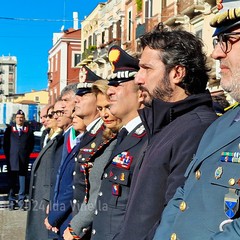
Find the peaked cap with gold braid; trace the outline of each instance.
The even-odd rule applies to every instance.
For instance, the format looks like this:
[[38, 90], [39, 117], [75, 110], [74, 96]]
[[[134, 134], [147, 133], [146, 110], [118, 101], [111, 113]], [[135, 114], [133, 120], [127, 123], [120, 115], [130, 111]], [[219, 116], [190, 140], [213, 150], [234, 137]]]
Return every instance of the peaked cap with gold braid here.
[[109, 85], [118, 85], [122, 82], [126, 82], [129, 81], [134, 80], [134, 78], [139, 69], [139, 64], [138, 66], [139, 61], [138, 59], [131, 56], [119, 46], [115, 45], [114, 45], [109, 49], [108, 56], [109, 61], [111, 64], [113, 73], [112, 74], [108, 80], [109, 80], [108, 86]]
[[97, 75], [87, 67], [86, 66], [82, 66], [79, 70], [79, 82], [77, 86], [78, 89], [76, 95], [81, 96], [82, 96], [87, 93], [90, 93], [91, 91], [92, 84], [97, 80], [101, 79], [101, 77]]
[[219, 13], [211, 20], [210, 24], [211, 26], [216, 28], [215, 32], [214, 32], [213, 36], [216, 36], [222, 33], [226, 32], [232, 28], [238, 25], [240, 25], [240, 0], [217, 0], [217, 6], [219, 10]]

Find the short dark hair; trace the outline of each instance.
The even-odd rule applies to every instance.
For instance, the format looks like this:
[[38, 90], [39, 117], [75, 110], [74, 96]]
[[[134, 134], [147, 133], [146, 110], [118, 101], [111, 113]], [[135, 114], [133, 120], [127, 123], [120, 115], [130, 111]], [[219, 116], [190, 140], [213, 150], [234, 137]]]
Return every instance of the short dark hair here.
[[159, 50], [159, 56], [161, 60], [165, 65], [167, 74], [176, 66], [180, 65], [185, 67], [186, 71], [186, 75], [183, 79], [180, 85], [185, 91], [187, 95], [195, 94], [204, 92], [206, 88], [209, 78], [208, 73], [210, 70], [207, 64], [207, 59], [206, 55], [203, 51], [203, 44], [201, 40], [192, 34], [184, 30], [178, 29], [172, 29], [168, 28], [161, 23], [159, 23], [154, 29], [154, 30], [143, 35], [140, 39], [141, 46], [143, 49], [147, 46], [152, 49]]

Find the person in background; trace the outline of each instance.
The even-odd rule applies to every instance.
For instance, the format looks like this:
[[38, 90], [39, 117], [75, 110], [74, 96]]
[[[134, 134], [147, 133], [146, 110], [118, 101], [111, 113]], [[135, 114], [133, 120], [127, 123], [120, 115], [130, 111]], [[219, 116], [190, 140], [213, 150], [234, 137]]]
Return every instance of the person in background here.
[[61, 131], [62, 133], [62, 129], [57, 126], [57, 122], [55, 118], [54, 120], [54, 105], [50, 105], [48, 108], [47, 112], [46, 125], [46, 129], [48, 129], [47, 134], [45, 136], [43, 143], [43, 148], [47, 143], [47, 142], [54, 138], [55, 138], [56, 134], [57, 136]]
[[[57, 121], [57, 126], [63, 129], [63, 133], [56, 146], [54, 156], [54, 160], [51, 167], [51, 177], [50, 200], [49, 205], [47, 209], [47, 216], [44, 222], [46, 228], [50, 230], [49, 237], [53, 238], [57, 238], [61, 239], [62, 234], [67, 225], [71, 218], [71, 211], [72, 189], [72, 162], [77, 151], [76, 149], [78, 142], [76, 131], [72, 127], [72, 121], [73, 117], [72, 114], [74, 110], [75, 104], [75, 96], [77, 89], [77, 84], [70, 84], [65, 87], [61, 92], [59, 101], [61, 105], [58, 109], [54, 109], [54, 117]], [[85, 131], [85, 127], [83, 124], [82, 127], [81, 133]]]
[[40, 130], [41, 132], [40, 147], [43, 148], [44, 141], [45, 137], [48, 133], [49, 129], [47, 127], [47, 114], [48, 110], [51, 105], [49, 104], [46, 105], [41, 109], [40, 114], [40, 121], [42, 125], [42, 126]]
[[[239, 149], [240, 137], [240, 110], [239, 105], [226, 112], [209, 127], [203, 136], [194, 157], [185, 174], [187, 178], [183, 187], [179, 187], [174, 196], [165, 209], [163, 213], [161, 222], [156, 232], [154, 239], [157, 240], [173, 239], [196, 240], [204, 239], [219, 240], [238, 240], [240, 235], [240, 222], [239, 213], [240, 208], [239, 201], [240, 189], [239, 180], [240, 166], [239, 162], [240, 153]], [[224, 0], [218, 2], [219, 13], [214, 17], [210, 23], [215, 29], [213, 36], [213, 43], [214, 49], [211, 55], [213, 59], [220, 61], [220, 72], [221, 76], [220, 83], [221, 86], [235, 101], [240, 102], [240, 0]]]
[[50, 197], [50, 192], [51, 166], [54, 156], [55, 148], [59, 138], [61, 137], [62, 129], [57, 126], [57, 122], [54, 116], [54, 108], [61, 107], [61, 102], [57, 101], [54, 105], [48, 107], [47, 114], [46, 126], [49, 130], [49, 134], [46, 135], [45, 146], [40, 152], [37, 158], [34, 162], [32, 168], [29, 189], [29, 206], [27, 215], [26, 234], [25, 240], [33, 240], [37, 239], [40, 240], [44, 240], [48, 239], [48, 232], [43, 223], [46, 217], [46, 208], [49, 203]]
[[101, 183], [101, 177], [105, 166], [111, 154], [116, 143], [116, 136], [119, 129], [121, 125], [120, 123], [121, 121], [112, 115], [110, 111], [110, 103], [108, 95], [107, 97], [108, 81], [106, 80], [96, 80], [92, 85], [92, 92], [96, 95], [97, 99], [97, 108], [102, 119], [104, 123], [105, 128], [103, 132], [103, 142], [92, 156], [90, 161], [93, 162], [89, 175], [88, 179], [89, 185], [89, 196], [87, 201], [83, 202], [78, 213], [74, 217], [71, 221], [69, 226], [64, 232], [63, 238], [66, 240], [76, 239], [76, 236], [82, 239], [86, 239], [90, 238], [90, 234], [89, 234], [96, 207], [96, 202]]
[[49, 213], [47, 218], [50, 225], [54, 228], [51, 229], [59, 234], [58, 239], [62, 239], [63, 233], [72, 218], [72, 212], [71, 205], [73, 197], [73, 190], [72, 185], [73, 177], [73, 173], [75, 165], [75, 161], [74, 159], [78, 153], [80, 144], [83, 136], [86, 130], [86, 127], [82, 119], [76, 115], [75, 110], [72, 115], [72, 126], [71, 130], [74, 137], [75, 144], [69, 153], [61, 164], [58, 171], [57, 178], [54, 190], [54, 195], [50, 205]]
[[96, 205], [95, 215], [93, 219], [92, 234], [91, 239], [104, 240], [108, 240], [113, 239], [115, 235], [119, 232], [126, 210], [127, 203], [131, 186], [133, 173], [138, 165], [141, 161], [141, 152], [144, 148], [147, 139], [145, 129], [137, 111], [143, 107], [143, 97], [142, 92], [134, 82], [135, 75], [139, 69], [139, 60], [131, 56], [119, 46], [113, 45], [109, 50], [108, 56], [109, 60], [112, 65], [113, 72], [110, 77], [108, 85], [109, 85], [107, 93], [109, 97], [110, 101], [109, 105], [111, 114], [120, 119], [123, 127], [119, 131], [116, 144], [110, 157], [107, 162], [102, 175], [102, 181]]
[[40, 121], [42, 125], [42, 127], [41, 131], [43, 131], [46, 127], [47, 129], [47, 120], [46, 122], [47, 118], [47, 114], [48, 110], [51, 105], [50, 104], [46, 104], [48, 105], [43, 106], [40, 112]]
[[172, 30], [160, 23], [154, 29], [154, 30], [143, 35], [140, 39], [142, 49], [143, 49], [139, 64], [140, 69], [136, 75], [135, 81], [143, 92], [145, 108], [139, 111], [140, 115], [148, 134], [148, 145], [141, 166], [134, 172], [132, 188], [124, 221], [122, 223], [120, 234], [116, 239], [125, 239], [138, 240], [147, 238], [151, 239], [153, 235], [164, 208], [173, 196], [178, 186], [181, 186], [185, 180], [184, 174], [193, 157], [199, 142], [204, 132], [207, 128], [217, 117], [212, 107], [212, 101], [210, 93], [206, 90], [208, 79], [208, 69], [206, 61], [207, 57], [203, 51], [203, 44], [199, 38], [186, 31], [177, 29]]
[[[34, 147], [34, 136], [33, 132], [28, 125], [25, 124], [25, 115], [23, 111], [19, 109], [16, 114], [15, 121], [15, 125], [7, 127], [4, 133], [4, 143], [3, 147], [6, 158], [8, 169], [9, 191], [9, 210], [14, 210], [17, 205], [21, 210], [25, 210], [25, 183], [28, 170], [29, 157]], [[18, 197], [16, 197], [17, 191], [17, 186], [19, 185]]]

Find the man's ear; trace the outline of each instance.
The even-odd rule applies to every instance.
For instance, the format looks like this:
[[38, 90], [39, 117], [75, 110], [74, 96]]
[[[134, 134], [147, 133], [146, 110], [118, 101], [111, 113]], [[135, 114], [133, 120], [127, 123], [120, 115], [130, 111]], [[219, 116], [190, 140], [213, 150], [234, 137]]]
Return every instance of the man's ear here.
[[181, 80], [185, 77], [186, 73], [186, 68], [184, 66], [178, 65], [174, 67], [172, 71], [173, 71], [173, 83], [175, 83], [177, 85], [183, 81]]

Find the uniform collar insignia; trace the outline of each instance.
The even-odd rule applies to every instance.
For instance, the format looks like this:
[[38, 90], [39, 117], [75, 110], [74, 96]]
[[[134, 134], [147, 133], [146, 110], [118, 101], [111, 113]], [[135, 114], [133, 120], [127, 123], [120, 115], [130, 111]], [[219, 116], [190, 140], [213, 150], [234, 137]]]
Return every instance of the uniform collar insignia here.
[[144, 125], [142, 125], [137, 129], [135, 130], [135, 134], [140, 135], [145, 131]]

